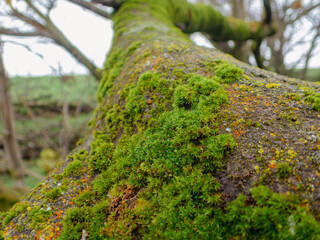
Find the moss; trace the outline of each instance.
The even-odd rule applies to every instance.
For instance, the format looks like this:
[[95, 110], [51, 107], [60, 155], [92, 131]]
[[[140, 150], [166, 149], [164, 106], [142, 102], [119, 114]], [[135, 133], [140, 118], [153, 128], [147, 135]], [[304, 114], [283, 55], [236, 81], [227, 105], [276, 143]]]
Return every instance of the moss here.
[[290, 94], [286, 94], [286, 96], [289, 100], [290, 99], [297, 101], [301, 100], [301, 96], [299, 94], [295, 93], [288, 93]]
[[216, 76], [220, 78], [222, 83], [231, 83], [238, 80], [242, 77], [244, 72], [242, 69], [238, 68], [234, 65], [226, 62], [222, 62], [220, 63], [214, 67], [215, 75]]
[[26, 210], [28, 206], [29, 206], [27, 202], [22, 202], [15, 204], [13, 208], [4, 215], [6, 215], [3, 220], [2, 225], [3, 226], [7, 225], [10, 221]]
[[66, 168], [64, 168], [63, 172], [64, 176], [67, 176], [72, 174], [75, 175], [80, 175], [79, 169], [80, 170], [83, 166], [83, 162], [79, 160], [73, 160], [75, 161], [70, 162]]
[[292, 170], [292, 168], [289, 163], [285, 162], [283, 163], [281, 163], [277, 164], [276, 169], [278, 177], [283, 178], [288, 177], [290, 174]]
[[92, 172], [100, 172], [104, 170], [110, 165], [112, 158], [114, 147], [113, 143], [107, 142], [105, 141], [104, 136], [103, 134], [96, 137], [96, 139], [91, 144], [91, 148], [90, 157], [88, 157], [87, 161], [89, 169]]
[[280, 84], [274, 83], [269, 83], [271, 84], [266, 84], [265, 87], [268, 88], [277, 88], [281, 85]]
[[[251, 189], [251, 193], [247, 196], [240, 195], [236, 200], [231, 202], [222, 194], [217, 176], [222, 177], [221, 171], [225, 165], [225, 158], [237, 145], [232, 135], [223, 133], [222, 127], [229, 122], [218, 113], [224, 104], [230, 102], [225, 83], [232, 83], [243, 77], [243, 70], [221, 60], [204, 62], [207, 68], [208, 78], [197, 74], [189, 74], [198, 64], [188, 66], [188, 61], [170, 62], [170, 58], [179, 51], [192, 52], [178, 45], [185, 40], [176, 41], [168, 47], [159, 42], [184, 35], [173, 25], [181, 21], [188, 24], [191, 14], [198, 23], [200, 18], [205, 18], [206, 27], [211, 28], [212, 15], [217, 16], [216, 23], [222, 24], [225, 20], [218, 15], [208, 13], [202, 4], [188, 11], [190, 5], [183, 1], [160, 1], [150, 0], [147, 5], [140, 0], [126, 2], [114, 16], [115, 36], [114, 46], [105, 64], [104, 75], [99, 88], [100, 107], [96, 112], [96, 121], [92, 121], [93, 131], [89, 152], [79, 152], [70, 157], [70, 162], [59, 179], [63, 180], [62, 185], [79, 183], [82, 179], [77, 175], [82, 173], [87, 184], [70, 189], [70, 195], [66, 194], [66, 201], [72, 200], [75, 205], [59, 202], [65, 211], [63, 216], [60, 239], [81, 239], [83, 229], [88, 233], [87, 239], [262, 239], [308, 239], [317, 237], [319, 225], [311, 215], [301, 205], [301, 200], [288, 195], [275, 194], [265, 187], [261, 186]], [[127, 73], [130, 69], [130, 65], [144, 57], [144, 45], [136, 41], [139, 37], [147, 46], [154, 46], [153, 58], [150, 57], [150, 64], [142, 61], [138, 63], [141, 68], [136, 68], [132, 74]], [[221, 35], [226, 35], [232, 26], [220, 30]], [[157, 17], [167, 19], [157, 27]], [[196, 27], [192, 20], [187, 31]], [[168, 58], [157, 57], [164, 52]], [[235, 23], [242, 31], [245, 27]], [[166, 35], [155, 39], [154, 35]], [[260, 124], [250, 122], [254, 127]], [[77, 178], [66, 177], [72, 174]], [[51, 205], [57, 202], [48, 200]], [[88, 167], [88, 173], [82, 167]]]
[[50, 199], [55, 199], [61, 196], [63, 191], [62, 191], [61, 187], [58, 187], [54, 188], [46, 192], [44, 192], [44, 196], [45, 196]]
[[134, 51], [140, 47], [142, 43], [142, 41], [137, 41], [133, 43], [127, 48], [127, 49], [125, 53], [125, 56], [132, 55]]
[[292, 195], [287, 195], [274, 193], [265, 186], [261, 186], [251, 189], [253, 204], [247, 204], [246, 202], [247, 198], [241, 194], [238, 199], [230, 203], [226, 209], [226, 212], [217, 217], [216, 221], [222, 221], [218, 224], [224, 228], [223, 235], [226, 239], [239, 237], [243, 238], [258, 239], [315, 239], [319, 236], [320, 232], [318, 227], [319, 223], [315, 220], [313, 216], [305, 211], [300, 204], [300, 200]]
[[142, 42], [140, 41], [136, 41], [131, 44], [124, 52], [119, 49], [113, 49], [109, 55], [105, 64], [105, 69], [103, 73], [103, 76], [100, 83], [98, 91], [98, 100], [101, 101], [105, 95], [107, 91], [111, 88], [115, 79], [119, 74], [125, 62], [134, 52], [136, 50], [141, 46]]
[[92, 205], [93, 201], [94, 203], [95, 196], [94, 192], [90, 189], [86, 189], [74, 200], [76, 201], [74, 201], [76, 205], [82, 207], [80, 206]]
[[37, 229], [39, 230], [44, 228], [46, 225], [48, 220], [51, 216], [53, 212], [50, 208], [46, 207], [38, 206], [34, 206], [30, 211], [28, 215], [28, 219], [31, 223], [32, 228]]
[[64, 227], [62, 233], [59, 237], [59, 239], [64, 240], [70, 240], [74, 239], [77, 240], [81, 238], [83, 230], [91, 230], [87, 238], [91, 240], [97, 239], [101, 239], [104, 233], [101, 231], [105, 223], [106, 216], [108, 215], [108, 210], [110, 206], [109, 201], [102, 201], [94, 205], [92, 208], [84, 206], [85, 207], [73, 207], [68, 209], [62, 221]]
[[317, 110], [315, 111], [320, 111], [320, 97], [319, 97], [315, 99], [313, 104], [312, 105], [312, 109]]
[[308, 88], [303, 88], [299, 87], [304, 91], [304, 95], [306, 96], [303, 100], [308, 103], [312, 103], [312, 109], [317, 110], [315, 111], [320, 111], [320, 93], [315, 93], [312, 89]]
[[81, 239], [82, 235], [82, 230], [85, 229], [85, 222], [88, 215], [87, 209], [85, 208], [72, 207], [66, 211], [66, 214], [62, 221], [64, 228], [62, 234], [61, 234], [59, 239], [60, 239], [67, 240], [65, 239], [76, 240]]

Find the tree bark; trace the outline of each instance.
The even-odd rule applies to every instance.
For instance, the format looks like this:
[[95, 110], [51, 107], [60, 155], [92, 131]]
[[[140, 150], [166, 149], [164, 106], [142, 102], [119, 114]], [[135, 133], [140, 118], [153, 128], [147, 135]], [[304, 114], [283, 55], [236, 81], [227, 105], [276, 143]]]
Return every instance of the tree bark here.
[[[98, 92], [100, 104], [90, 125], [93, 131], [47, 179], [22, 200], [3, 220], [3, 233], [5, 237], [22, 236], [26, 239], [46, 238], [51, 239], [81, 239], [84, 231], [89, 239], [235, 239], [241, 238], [259, 239], [292, 235], [292, 226], [295, 226], [294, 237], [315, 239], [320, 235], [319, 224], [297, 196], [308, 200], [308, 205], [315, 213], [319, 207], [317, 197], [320, 190], [314, 187], [319, 183], [317, 174], [319, 116], [317, 109], [318, 96], [310, 91], [316, 91], [316, 85], [308, 84], [254, 68], [218, 51], [195, 46], [181, 29], [186, 32], [203, 31], [224, 39], [228, 37], [242, 39], [263, 34], [256, 28], [250, 29], [246, 23], [228, 19], [207, 6], [191, 4], [183, 0], [129, 0], [124, 2], [114, 16], [114, 39], [112, 49], [108, 57]], [[308, 85], [309, 103], [298, 100], [305, 97], [302, 92]], [[41, 220], [45, 225], [37, 224]]]

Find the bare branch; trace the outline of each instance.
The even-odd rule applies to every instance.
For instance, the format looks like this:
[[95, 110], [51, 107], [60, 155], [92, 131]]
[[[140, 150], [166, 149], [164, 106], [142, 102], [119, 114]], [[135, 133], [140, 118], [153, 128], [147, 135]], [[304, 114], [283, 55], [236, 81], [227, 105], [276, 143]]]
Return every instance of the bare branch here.
[[291, 19], [291, 20], [287, 22], [287, 24], [291, 24], [298, 20], [302, 17], [306, 15], [310, 12], [318, 7], [320, 7], [320, 3], [316, 4], [308, 8], [306, 8], [299, 14], [293, 19]]
[[37, 29], [38, 32], [41, 33], [42, 36], [46, 36], [47, 37], [52, 38], [52, 36], [47, 30], [45, 26], [38, 22], [25, 15], [18, 11], [14, 8], [13, 8], [11, 4], [12, 15], [16, 17], [21, 20]]
[[92, 11], [100, 16], [104, 17], [105, 18], [109, 19], [111, 18], [109, 13], [108, 13], [97, 7], [92, 3], [81, 0], [68, 0], [71, 2], [84, 8]]
[[42, 36], [42, 34], [36, 31], [28, 32], [21, 32], [14, 29], [12, 29], [0, 28], [0, 34], [14, 36], [27, 37], [31, 37]]
[[43, 14], [40, 10], [33, 5], [30, 0], [25, 0], [25, 1], [32, 10], [41, 18], [46, 22], [47, 22], [49, 18]]
[[125, 0], [91, 0], [91, 2], [101, 4], [106, 6], [115, 8], [119, 8], [121, 5]]
[[14, 41], [9, 41], [7, 40], [4, 42], [14, 44], [24, 48], [28, 51], [34, 54], [39, 57], [39, 58], [44, 59], [43, 55], [39, 53], [33, 51], [28, 45], [24, 44]]

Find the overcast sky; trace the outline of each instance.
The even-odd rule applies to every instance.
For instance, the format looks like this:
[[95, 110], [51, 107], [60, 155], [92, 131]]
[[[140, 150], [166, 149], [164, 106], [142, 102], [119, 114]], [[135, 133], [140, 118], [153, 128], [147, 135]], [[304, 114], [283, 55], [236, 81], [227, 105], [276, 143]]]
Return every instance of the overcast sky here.
[[[4, 60], [6, 69], [10, 76], [15, 76], [42, 75], [51, 74], [55, 72], [70, 73], [74, 73], [78, 74], [87, 73], [87, 70], [79, 64], [67, 53], [61, 48], [53, 44], [49, 44], [44, 41], [42, 42], [38, 39], [23, 38], [22, 39], [3, 37], [4, 40], [10, 40], [5, 44], [4, 51]], [[112, 39], [112, 22], [102, 18], [90, 12], [65, 1], [61, 0], [54, 11], [53, 9], [51, 17], [56, 24], [65, 34], [71, 41], [75, 45], [87, 56], [94, 61], [98, 67], [102, 67], [107, 53], [110, 47]], [[320, 53], [310, 61], [310, 66], [315, 67], [320, 67]], [[35, 53], [29, 51], [24, 47], [9, 42], [14, 41], [29, 46]], [[297, 50], [289, 59], [295, 60], [299, 56], [299, 52]], [[200, 45], [207, 45], [205, 40], [195, 37]]]

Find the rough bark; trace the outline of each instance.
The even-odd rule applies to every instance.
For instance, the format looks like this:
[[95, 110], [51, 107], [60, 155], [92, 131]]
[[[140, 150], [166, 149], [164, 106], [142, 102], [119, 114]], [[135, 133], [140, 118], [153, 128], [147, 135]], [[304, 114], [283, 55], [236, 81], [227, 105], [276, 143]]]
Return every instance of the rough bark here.
[[47, 179], [3, 217], [3, 236], [9, 239], [14, 236], [23, 239], [186, 239], [314, 239], [320, 237], [319, 224], [316, 219], [319, 208], [319, 158], [320, 98], [317, 93], [319, 86], [305, 83], [253, 68], [218, 51], [195, 46], [178, 27], [184, 26], [184, 32], [206, 31], [224, 38], [237, 36], [235, 28], [230, 32], [229, 24], [225, 25], [227, 31], [217, 25], [229, 20], [212, 17], [215, 11], [201, 5], [192, 5], [182, 0], [129, 0], [124, 2], [113, 18], [115, 34], [112, 50], [108, 56], [98, 93], [100, 104], [90, 125], [94, 130]]

